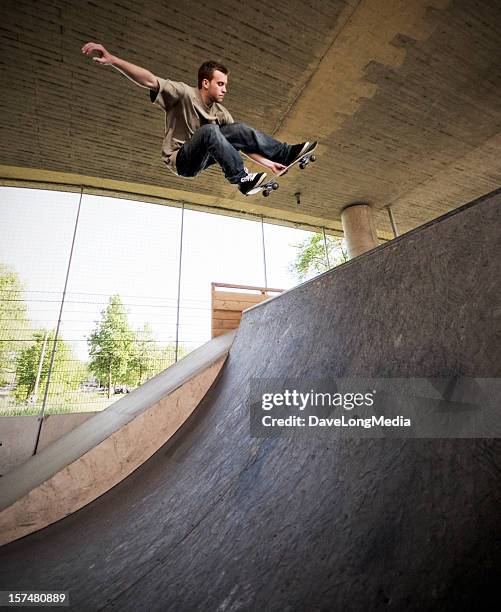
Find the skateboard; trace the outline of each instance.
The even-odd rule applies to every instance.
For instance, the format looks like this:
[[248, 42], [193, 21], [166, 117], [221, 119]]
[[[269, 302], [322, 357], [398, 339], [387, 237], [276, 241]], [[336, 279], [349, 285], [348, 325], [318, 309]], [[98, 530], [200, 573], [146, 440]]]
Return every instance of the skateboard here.
[[305, 169], [308, 164], [316, 161], [316, 157], [314, 153], [316, 146], [310, 151], [301, 157], [297, 159], [288, 166], [272, 179], [260, 186], [259, 189], [264, 197], [268, 197], [271, 193], [279, 188], [278, 178], [282, 177], [288, 172], [290, 168], [297, 164], [301, 170]]

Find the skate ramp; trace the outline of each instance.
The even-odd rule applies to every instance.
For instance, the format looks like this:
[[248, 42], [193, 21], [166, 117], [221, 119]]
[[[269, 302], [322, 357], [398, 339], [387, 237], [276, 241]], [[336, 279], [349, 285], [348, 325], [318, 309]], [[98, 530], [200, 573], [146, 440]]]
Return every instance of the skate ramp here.
[[234, 337], [234, 331], [207, 343], [148, 381], [128, 395], [94, 416], [4, 476], [0, 481], [0, 545], [42, 528], [74, 512], [101, 495], [125, 478], [163, 445], [191, 414], [216, 378], [223, 365]]
[[248, 395], [253, 379], [271, 378], [303, 381], [346, 376], [412, 377], [461, 376], [496, 379], [501, 378], [501, 191], [497, 191], [245, 313], [221, 376], [183, 427], [149, 460], [109, 492], [70, 517], [0, 549], [1, 589], [59, 589], [69, 591], [71, 608], [82, 610], [114, 609], [127, 610], [453, 610], [480, 609], [497, 587], [500, 565], [500, 442], [495, 439], [340, 439], [337, 435], [257, 438], [250, 437]]

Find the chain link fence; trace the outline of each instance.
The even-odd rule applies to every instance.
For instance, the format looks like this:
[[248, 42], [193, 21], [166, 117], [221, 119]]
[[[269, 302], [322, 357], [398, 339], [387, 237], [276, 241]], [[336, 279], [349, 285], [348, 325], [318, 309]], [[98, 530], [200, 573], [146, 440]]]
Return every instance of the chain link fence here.
[[272, 226], [261, 219], [252, 220], [231, 218], [175, 207], [74, 193], [7, 188], [0, 188], [1, 241], [0, 254], [0, 416], [100, 411], [209, 340], [211, 321], [210, 285], [212, 281], [290, 287], [298, 281], [283, 272], [290, 264], [291, 235], [303, 240], [313, 233]]

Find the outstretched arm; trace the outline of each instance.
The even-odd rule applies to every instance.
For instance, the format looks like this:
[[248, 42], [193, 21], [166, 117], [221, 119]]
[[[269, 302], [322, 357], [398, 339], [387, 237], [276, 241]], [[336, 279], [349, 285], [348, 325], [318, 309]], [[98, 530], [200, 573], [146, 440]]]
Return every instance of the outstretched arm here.
[[136, 84], [143, 87], [158, 91], [159, 85], [157, 77], [149, 71], [141, 67], [137, 66], [109, 53], [107, 49], [102, 45], [97, 43], [89, 42], [84, 45], [81, 50], [83, 54], [90, 56], [97, 63], [105, 65], [110, 65], [119, 71]]

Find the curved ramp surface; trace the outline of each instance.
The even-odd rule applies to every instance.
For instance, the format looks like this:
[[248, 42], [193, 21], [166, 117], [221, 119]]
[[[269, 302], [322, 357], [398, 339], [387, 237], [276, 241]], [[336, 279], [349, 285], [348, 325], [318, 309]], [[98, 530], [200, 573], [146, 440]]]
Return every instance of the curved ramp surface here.
[[47, 526], [68, 515], [94, 500], [125, 478], [155, 453], [189, 417], [216, 379], [223, 365], [234, 337], [234, 331], [211, 340], [122, 398], [77, 427], [7, 474], [0, 481], [0, 546]]
[[247, 396], [253, 377], [311, 380], [352, 375], [417, 377], [444, 376], [501, 377], [500, 257], [501, 247], [501, 193], [497, 192], [358, 258], [298, 288], [246, 312], [220, 378], [182, 429], [144, 465], [106, 494], [67, 519], [0, 549], [1, 589], [68, 589], [72, 608], [80, 610], [118, 609], [123, 610], [453, 610], [478, 609], [497, 584], [500, 566], [499, 487], [500, 443], [493, 439], [339, 439], [335, 436], [255, 439], [250, 436]]

